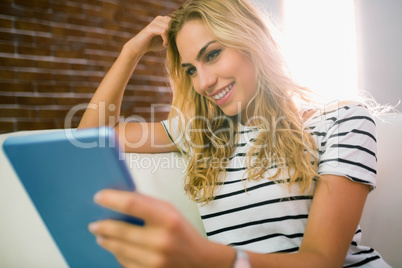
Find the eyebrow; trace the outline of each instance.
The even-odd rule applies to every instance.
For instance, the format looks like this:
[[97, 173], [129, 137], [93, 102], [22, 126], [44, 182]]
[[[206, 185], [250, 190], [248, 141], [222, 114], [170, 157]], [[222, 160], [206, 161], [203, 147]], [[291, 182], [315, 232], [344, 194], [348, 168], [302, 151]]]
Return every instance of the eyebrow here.
[[[203, 46], [198, 53], [196, 57], [196, 60], [199, 61], [201, 57], [210, 44], [217, 42], [216, 40], [211, 40], [213, 41], [210, 41]], [[188, 63], [183, 63], [182, 66], [183, 68], [186, 67], [193, 65]]]

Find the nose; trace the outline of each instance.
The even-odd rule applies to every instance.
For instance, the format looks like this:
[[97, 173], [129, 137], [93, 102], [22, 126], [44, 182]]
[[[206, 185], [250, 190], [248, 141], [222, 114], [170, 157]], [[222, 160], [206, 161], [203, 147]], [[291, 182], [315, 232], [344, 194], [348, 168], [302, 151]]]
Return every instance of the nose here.
[[216, 83], [217, 81], [217, 77], [210, 68], [204, 66], [200, 66], [197, 71], [198, 73], [199, 85], [199, 89], [204, 93], [210, 93], [213, 91], [213, 87]]

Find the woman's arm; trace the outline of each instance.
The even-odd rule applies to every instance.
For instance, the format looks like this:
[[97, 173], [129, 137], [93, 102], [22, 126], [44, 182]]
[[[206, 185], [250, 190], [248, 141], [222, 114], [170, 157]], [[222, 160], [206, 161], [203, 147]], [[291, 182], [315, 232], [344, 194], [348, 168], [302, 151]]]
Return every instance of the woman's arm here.
[[79, 124], [79, 128], [96, 127], [106, 125], [113, 127], [117, 122], [120, 111], [122, 98], [127, 84], [138, 62], [144, 54], [150, 51], [155, 51], [162, 50], [167, 43], [166, 38], [166, 33], [170, 17], [157, 17], [139, 33], [125, 44], [120, 54], [111, 68], [100, 84], [93, 97]]
[[155, 153], [166, 152], [179, 151], [177, 147], [170, 139], [162, 123], [158, 122], [151, 123], [149, 122], [144, 122], [140, 123], [136, 122], [120, 122], [115, 128], [119, 140], [119, 144], [123, 147], [124, 151], [130, 153], [130, 152], [141, 153]]
[[[118, 120], [122, 98], [128, 81], [141, 57], [141, 54], [133, 52], [128, 48], [127, 43], [123, 48], [120, 54], [105, 77], [104, 78], [93, 96], [79, 124], [78, 128], [85, 128], [105, 126], [114, 127]], [[131, 39], [130, 42], [134, 42]]]
[[[113, 253], [123, 265], [139, 267], [232, 267], [235, 256], [234, 250], [229, 247], [208, 241], [200, 236], [173, 207], [164, 202], [134, 193], [107, 190], [96, 197], [97, 202], [106, 207], [128, 214], [143, 218], [147, 224], [143, 227], [139, 227], [119, 222], [108, 220], [91, 225], [90, 229], [97, 237], [100, 245]], [[317, 184], [303, 240], [298, 253], [290, 254], [266, 254], [248, 253], [253, 268], [263, 267], [342, 267], [348, 249], [358, 225], [367, 195], [369, 191], [369, 186], [354, 182], [344, 177], [332, 175], [323, 175]]]
[[118, 133], [120, 142], [127, 152], [159, 152], [176, 150], [177, 149], [170, 140], [163, 127], [160, 123], [134, 123], [118, 122], [123, 95], [127, 84], [137, 64], [143, 55], [150, 51], [157, 51], [161, 50], [167, 45], [166, 36], [167, 29], [170, 17], [157, 17], [139, 33], [125, 44], [120, 54], [105, 77], [100, 84], [89, 104], [80, 122], [78, 128], [85, 128], [105, 126], [115, 127]]
[[250, 253], [250, 259], [253, 267], [342, 267], [349, 247], [359, 222], [369, 190], [369, 186], [361, 183], [354, 182], [347, 178], [334, 175], [324, 175], [317, 182], [315, 191], [302, 243], [297, 254], [269, 254], [265, 256], [252, 253]]

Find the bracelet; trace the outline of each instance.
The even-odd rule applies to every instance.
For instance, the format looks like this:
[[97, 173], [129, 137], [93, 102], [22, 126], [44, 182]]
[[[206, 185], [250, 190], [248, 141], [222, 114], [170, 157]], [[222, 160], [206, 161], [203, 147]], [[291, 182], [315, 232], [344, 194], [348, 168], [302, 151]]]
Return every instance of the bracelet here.
[[235, 261], [233, 265], [233, 268], [251, 268], [251, 266], [248, 255], [244, 250], [239, 249], [235, 249], [236, 253], [236, 257]]

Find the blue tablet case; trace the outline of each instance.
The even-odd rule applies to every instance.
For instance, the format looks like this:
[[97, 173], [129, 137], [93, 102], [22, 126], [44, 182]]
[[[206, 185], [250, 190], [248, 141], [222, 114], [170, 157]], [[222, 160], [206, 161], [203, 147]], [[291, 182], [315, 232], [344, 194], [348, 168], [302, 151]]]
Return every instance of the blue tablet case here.
[[126, 221], [140, 225], [144, 223], [139, 219], [108, 210], [94, 203], [93, 198], [96, 192], [106, 188], [134, 191], [135, 187], [117, 140], [115, 132], [111, 128], [103, 127], [94, 129], [74, 130], [64, 130], [47, 133], [24, 136], [15, 136], [7, 138], [3, 144], [3, 148], [24, 187], [66, 261], [70, 267], [121, 267], [112, 254], [98, 246], [94, 237], [88, 230], [88, 223], [102, 219], [109, 218]]

